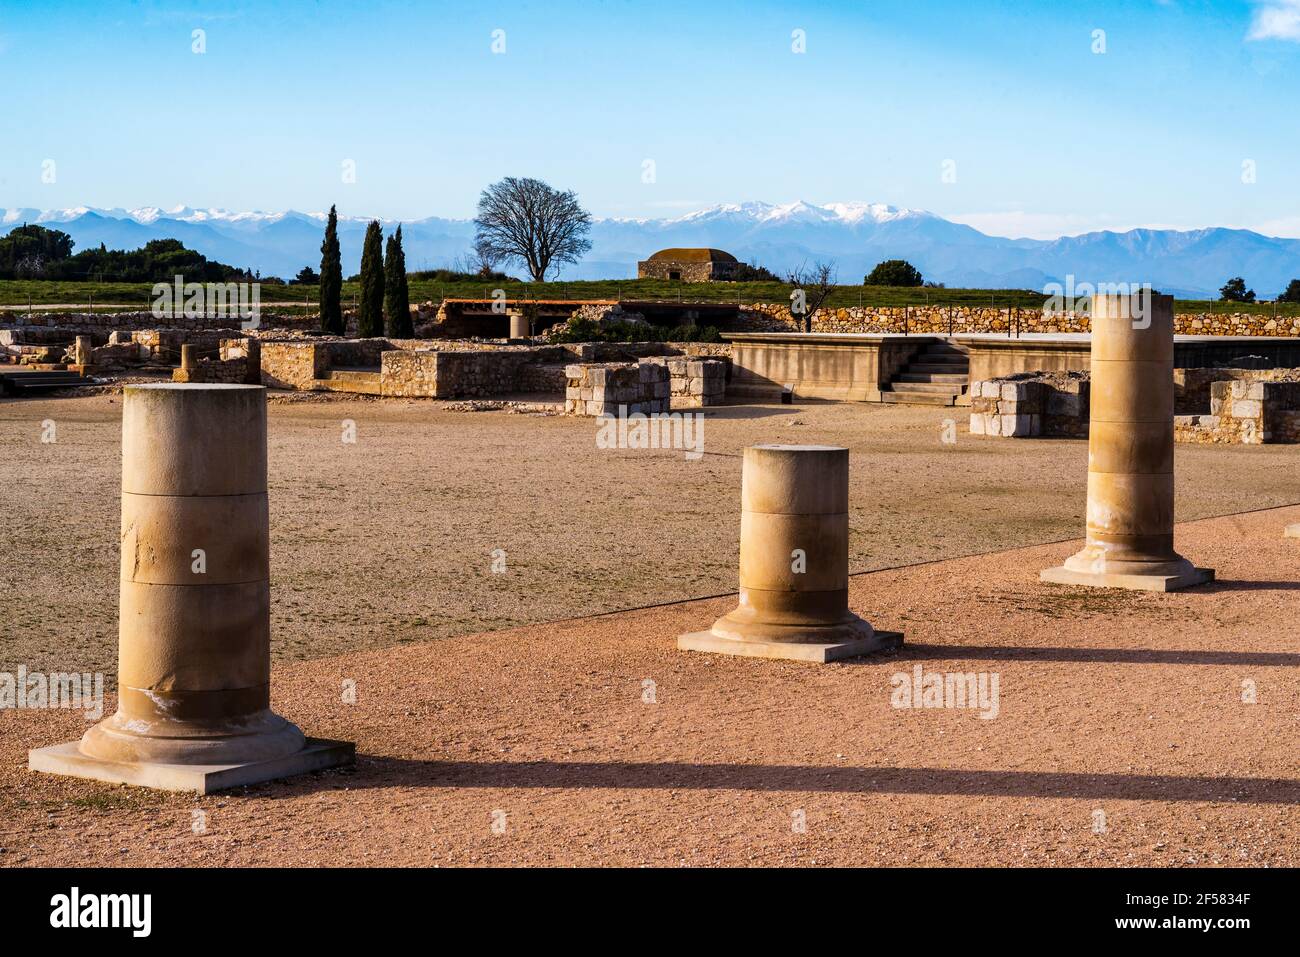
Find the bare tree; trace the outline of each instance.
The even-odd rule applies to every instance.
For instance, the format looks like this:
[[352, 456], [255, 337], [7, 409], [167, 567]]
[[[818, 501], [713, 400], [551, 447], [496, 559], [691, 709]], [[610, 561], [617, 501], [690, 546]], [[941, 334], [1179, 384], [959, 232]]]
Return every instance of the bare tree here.
[[817, 261], [810, 269], [802, 265], [787, 274], [786, 280], [793, 288], [791, 295], [791, 313], [800, 317], [804, 332], [812, 332], [812, 317], [836, 288], [836, 272], [834, 262], [823, 262]]
[[537, 179], [507, 177], [484, 190], [480, 197], [476, 219], [475, 252], [482, 261], [494, 256], [496, 262], [513, 261], [523, 263], [534, 282], [544, 281], [549, 268], [565, 263], [576, 263], [592, 246], [585, 237], [591, 225], [591, 216], [581, 208], [573, 191], [560, 191]]

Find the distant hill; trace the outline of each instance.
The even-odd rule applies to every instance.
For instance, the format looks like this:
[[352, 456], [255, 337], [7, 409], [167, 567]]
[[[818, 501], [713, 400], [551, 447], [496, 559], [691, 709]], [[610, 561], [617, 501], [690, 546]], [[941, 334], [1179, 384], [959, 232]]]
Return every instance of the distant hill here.
[[[1138, 229], [1122, 233], [1103, 231], [1052, 240], [1009, 239], [992, 236], [924, 211], [865, 203], [836, 203], [818, 206], [803, 202], [780, 205], [756, 202], [718, 205], [670, 219], [600, 219], [592, 225], [590, 255], [561, 279], [632, 278], [638, 261], [662, 247], [712, 245], [779, 272], [817, 260], [835, 259], [841, 283], [856, 283], [880, 260], [903, 257], [918, 267], [929, 280], [966, 288], [1041, 288], [1072, 273], [1077, 282], [1150, 282], [1163, 291], [1190, 298], [1214, 297], [1225, 279], [1241, 274], [1262, 298], [1272, 298], [1300, 273], [1300, 240], [1268, 237], [1248, 230], [1214, 228], [1186, 231]], [[103, 243], [112, 248], [137, 248], [152, 239], [174, 238], [212, 259], [290, 279], [304, 264], [318, 269], [325, 214], [240, 212], [190, 208], [94, 209], [84, 207], [62, 210], [0, 209], [0, 233], [24, 222], [54, 225], [72, 235], [78, 250]], [[471, 221], [431, 217], [402, 222], [408, 265], [412, 270], [447, 267], [470, 250], [474, 229]], [[366, 217], [341, 217], [339, 231], [345, 274], [358, 272]]]

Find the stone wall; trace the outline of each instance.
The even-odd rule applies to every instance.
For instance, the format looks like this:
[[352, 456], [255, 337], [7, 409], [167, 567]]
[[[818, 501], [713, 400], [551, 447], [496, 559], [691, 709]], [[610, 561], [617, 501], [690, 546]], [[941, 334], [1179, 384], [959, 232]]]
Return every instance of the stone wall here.
[[1238, 379], [1230, 381], [1216, 381], [1211, 384], [1210, 414], [1175, 416], [1175, 433], [1177, 441], [1206, 444], [1263, 444], [1300, 442], [1300, 381], [1250, 381]]
[[567, 414], [591, 416], [618, 415], [621, 407], [627, 414], [641, 413], [648, 414], [667, 412], [670, 407], [670, 378], [668, 366], [656, 363], [605, 363], [601, 364], [571, 364], [566, 368], [567, 386], [565, 396], [565, 410]]
[[221, 339], [215, 356], [201, 355], [193, 365], [188, 367], [182, 366], [172, 371], [172, 382], [245, 384], [258, 384], [262, 380], [260, 363], [261, 351], [259, 341], [241, 337]]
[[[1208, 386], [1208, 402], [1198, 410], [1174, 414], [1175, 441], [1208, 444], [1300, 443], [1300, 369], [1175, 370], [1176, 403], [1193, 407], [1203, 385]], [[970, 434], [1010, 437], [1045, 436], [1084, 437], [1088, 435], [1090, 382], [1087, 373], [1047, 374], [1025, 374], [971, 383]]]
[[697, 359], [685, 357], [651, 357], [640, 360], [640, 364], [652, 364], [664, 366], [668, 369], [670, 405], [672, 409], [697, 408], [721, 404], [725, 397], [728, 361], [720, 359]]
[[275, 341], [261, 340], [261, 382], [269, 388], [311, 390], [328, 368], [328, 352], [325, 343], [320, 341]]
[[113, 330], [129, 330], [159, 328], [194, 330], [239, 329], [242, 321], [239, 317], [203, 317], [187, 318], [182, 315], [161, 318], [148, 311], [138, 312], [104, 312], [100, 313], [58, 312], [30, 313], [22, 312], [0, 313], [0, 325], [17, 328], [32, 327], [47, 327], [65, 329], [81, 333], [106, 332]]
[[[944, 335], [962, 333], [1087, 333], [1090, 329], [1089, 315], [1072, 311], [1045, 313], [1043, 309], [1022, 307], [919, 305], [899, 307], [854, 306], [818, 309], [812, 316], [812, 332], [873, 334], [896, 333]], [[1300, 336], [1300, 317], [1278, 317], [1241, 313], [1178, 313], [1175, 317], [1175, 335], [1256, 336]], [[800, 331], [802, 327], [792, 315], [788, 303], [761, 303], [745, 306], [739, 313], [738, 328], [747, 331]]]
[[970, 389], [971, 401], [970, 434], [1010, 437], [1049, 436], [1082, 437], [1088, 435], [1090, 383], [1085, 373], [1028, 373], [972, 383]]

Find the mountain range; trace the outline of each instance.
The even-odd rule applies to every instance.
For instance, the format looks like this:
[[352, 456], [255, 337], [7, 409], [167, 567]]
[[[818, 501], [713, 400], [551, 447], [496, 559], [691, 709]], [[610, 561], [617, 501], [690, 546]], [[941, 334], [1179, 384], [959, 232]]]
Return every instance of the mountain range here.
[[[1051, 240], [994, 237], [926, 211], [867, 203], [810, 204], [802, 201], [778, 205], [759, 202], [717, 205], [670, 219], [594, 219], [589, 237], [593, 246], [586, 259], [562, 272], [560, 279], [632, 278], [638, 262], [661, 247], [712, 246], [779, 273], [818, 261], [834, 261], [840, 282], [857, 283], [878, 261], [902, 257], [920, 269], [927, 279], [953, 287], [1041, 289], [1072, 274], [1076, 282], [1150, 282], [1161, 291], [1191, 298], [1213, 297], [1226, 279], [1240, 275], [1263, 298], [1272, 298], [1300, 273], [1300, 240], [1270, 237], [1248, 230], [1217, 227], [1193, 230], [1136, 229], [1125, 232], [1100, 231]], [[0, 209], [0, 235], [26, 221], [69, 232], [78, 250], [103, 243], [110, 248], [137, 248], [152, 239], [174, 238], [214, 260], [290, 279], [304, 264], [318, 269], [325, 213], [232, 212], [181, 206], [176, 208], [100, 209], [85, 207], [58, 210]], [[471, 220], [430, 217], [402, 222], [408, 269], [451, 267], [472, 247], [474, 228]], [[340, 216], [339, 230], [345, 275], [358, 271], [367, 218]], [[384, 220], [386, 233], [397, 224]]]

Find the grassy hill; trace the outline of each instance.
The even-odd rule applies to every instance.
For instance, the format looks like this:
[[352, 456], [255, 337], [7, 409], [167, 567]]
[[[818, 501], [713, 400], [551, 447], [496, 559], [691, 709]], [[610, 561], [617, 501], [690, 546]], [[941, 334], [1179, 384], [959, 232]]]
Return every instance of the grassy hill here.
[[[443, 282], [412, 279], [409, 290], [412, 303], [454, 298], [490, 298], [497, 287], [504, 290], [508, 299], [645, 300], [731, 302], [788, 302], [792, 286], [778, 282], [714, 283], [686, 283], [661, 280], [641, 279], [544, 283], [500, 282]], [[993, 290], [845, 285], [837, 287], [827, 302], [827, 306], [898, 306], [924, 304], [1040, 308], [1046, 297], [1032, 290]], [[151, 301], [152, 284], [29, 280], [0, 281], [0, 308], [85, 303], [89, 306], [146, 309]], [[1175, 309], [1181, 312], [1244, 312], [1257, 314], [1300, 315], [1300, 304], [1244, 304], [1204, 301], [1178, 300]], [[314, 311], [319, 289], [315, 286], [264, 284], [261, 289], [261, 303], [293, 303], [306, 310]], [[348, 308], [359, 293], [359, 282], [345, 282], [343, 289], [344, 306]]]

